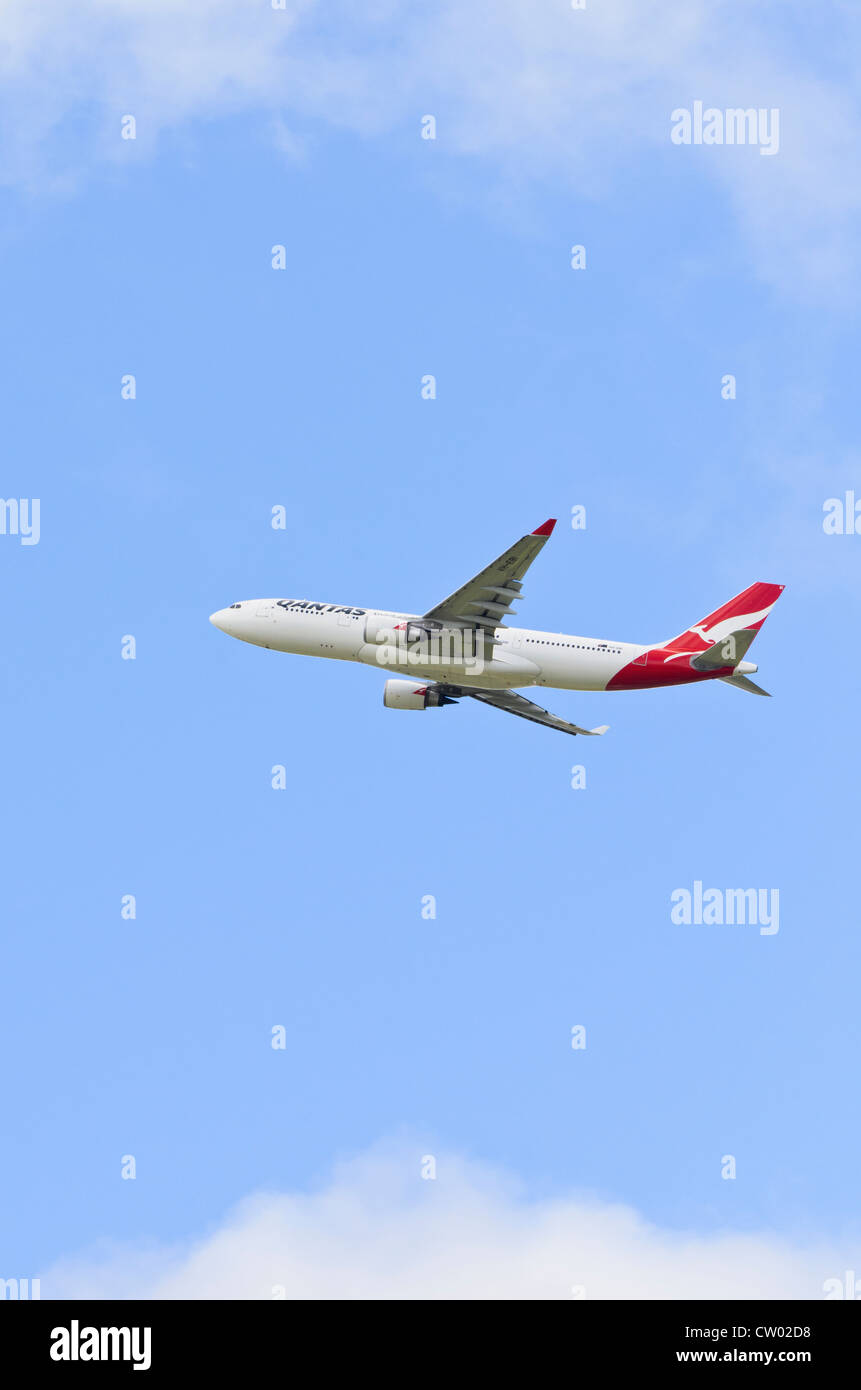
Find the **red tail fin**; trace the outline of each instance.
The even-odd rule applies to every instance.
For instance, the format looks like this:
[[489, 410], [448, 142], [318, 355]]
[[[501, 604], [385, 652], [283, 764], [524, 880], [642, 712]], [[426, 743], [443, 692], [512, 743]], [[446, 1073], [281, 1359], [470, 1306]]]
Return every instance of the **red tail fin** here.
[[758, 632], [785, 587], [781, 585], [758, 582], [753, 584], [709, 615], [664, 645], [675, 650], [698, 652], [725, 638], [731, 633], [740, 629], [746, 629]]

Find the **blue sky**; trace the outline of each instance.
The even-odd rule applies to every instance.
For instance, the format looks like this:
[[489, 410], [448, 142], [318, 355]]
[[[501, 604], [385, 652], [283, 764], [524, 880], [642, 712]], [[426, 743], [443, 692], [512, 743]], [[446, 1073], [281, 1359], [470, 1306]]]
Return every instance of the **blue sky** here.
[[[816, 160], [814, 87], [842, 110], [844, 74], [825, 35], [801, 55], [788, 8], [776, 59], [761, 39], [773, 10], [760, 5], [728, 42], [746, 53], [749, 98], [707, 65], [709, 20], [683, 43], [643, 43], [629, 6], [620, 33], [594, 36], [595, 91], [566, 106], [582, 55], [574, 42], [571, 76], [547, 58], [558, 14], [540, 9], [548, 43], [530, 56], [542, 120], [502, 115], [524, 9], [510, 3], [489, 21], [488, 54], [470, 78], [439, 5], [440, 49], [422, 84], [414, 19], [397, 6], [351, 34], [349, 65], [373, 93], [388, 80], [398, 98], [340, 101], [320, 79], [320, 57], [341, 42], [311, 6], [301, 7], [296, 41], [271, 52], [285, 83], [249, 63], [233, 81], [165, 98], [128, 15], [109, 40], [128, 61], [126, 85], [99, 77], [100, 27], [69, 61], [68, 94], [42, 130], [25, 34], [9, 112], [28, 137], [3, 173], [4, 497], [41, 498], [39, 545], [0, 536], [5, 642], [6, 902], [0, 1020], [6, 1068], [0, 1157], [3, 1277], [40, 1275], [96, 1246], [168, 1248], [206, 1237], [248, 1194], [317, 1192], [336, 1165], [388, 1143], [416, 1183], [422, 1154], [451, 1155], [513, 1175], [512, 1209], [575, 1198], [596, 1212], [621, 1202], [662, 1232], [733, 1233], [857, 1254], [857, 741], [859, 538], [822, 533], [823, 501], [861, 484], [857, 448], [854, 211], [832, 163], [852, 114]], [[207, 616], [235, 599], [269, 594], [424, 611], [548, 515], [561, 521], [525, 584], [524, 625], [637, 641], [667, 639], [757, 579], [788, 586], [752, 651], [772, 700], [753, 700], [724, 686], [610, 695], [547, 692], [547, 705], [567, 719], [612, 726], [604, 740], [573, 740], [477, 706], [408, 715], [383, 709], [377, 673], [228, 643]], [[778, 153], [672, 146], [668, 112], [701, 96], [716, 105], [781, 105], [785, 144]], [[780, 931], [672, 925], [669, 894], [696, 881], [780, 889]], [[614, 117], [599, 80], [630, 58]], [[156, 20], [206, 24], [199, 6], [174, 4]], [[251, 7], [218, 5], [218, 23], [244, 27]], [[120, 143], [119, 117], [138, 109], [141, 138]], [[419, 138], [425, 113], [438, 114], [437, 141]], [[572, 244], [587, 246], [587, 269], [569, 268]], [[124, 893], [137, 895], [137, 920], [120, 919]], [[121, 400], [122, 374], [136, 374], [137, 399]], [[423, 374], [437, 376], [437, 400], [420, 399]], [[287, 790], [270, 789], [272, 765], [287, 767]], [[586, 531], [568, 524], [573, 505], [587, 506]], [[726, 372], [737, 375], [737, 400], [720, 397]], [[137, 1179], [120, 1180], [124, 1154], [136, 1156]], [[586, 790], [570, 788], [572, 765], [586, 766]], [[437, 897], [436, 920], [421, 919], [422, 895]], [[570, 1049], [575, 1024], [587, 1027], [587, 1050]], [[123, 635], [135, 635], [137, 660], [121, 660]], [[285, 272], [269, 264], [276, 243], [288, 248]], [[275, 504], [287, 508], [286, 530], [268, 524]], [[272, 1026], [285, 1026], [286, 1050], [270, 1048]], [[725, 1154], [736, 1156], [737, 1179], [720, 1178]]]

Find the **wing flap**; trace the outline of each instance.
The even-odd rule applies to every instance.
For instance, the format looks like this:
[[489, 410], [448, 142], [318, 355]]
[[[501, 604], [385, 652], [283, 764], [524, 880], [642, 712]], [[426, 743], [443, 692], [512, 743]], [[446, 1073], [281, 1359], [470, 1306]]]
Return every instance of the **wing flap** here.
[[512, 690], [472, 690], [465, 687], [458, 687], [459, 695], [472, 697], [485, 704], [554, 729], [574, 735], [600, 735], [606, 732], [609, 726], [605, 725], [590, 729], [578, 726], [555, 715]]
[[522, 597], [522, 578], [541, 550], [552, 532], [555, 522], [551, 520], [546, 522], [534, 532], [523, 537], [472, 579], [425, 614], [424, 619], [480, 627], [490, 632], [500, 626], [503, 618], [513, 614], [512, 603]]

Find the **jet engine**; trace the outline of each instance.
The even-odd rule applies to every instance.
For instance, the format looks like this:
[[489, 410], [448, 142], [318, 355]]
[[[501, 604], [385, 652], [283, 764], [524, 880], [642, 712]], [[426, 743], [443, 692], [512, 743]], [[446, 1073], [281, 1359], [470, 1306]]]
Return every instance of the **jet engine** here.
[[384, 693], [384, 704], [387, 708], [417, 710], [457, 703], [453, 698], [444, 694], [427, 682], [390, 679], [385, 682]]

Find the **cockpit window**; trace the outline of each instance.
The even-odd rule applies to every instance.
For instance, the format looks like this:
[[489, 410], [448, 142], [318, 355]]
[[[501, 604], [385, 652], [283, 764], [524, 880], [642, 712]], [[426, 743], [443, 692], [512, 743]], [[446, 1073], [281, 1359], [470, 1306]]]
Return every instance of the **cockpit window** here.
[[241, 603], [235, 603], [228, 606], [232, 609], [238, 609], [241, 607]]

